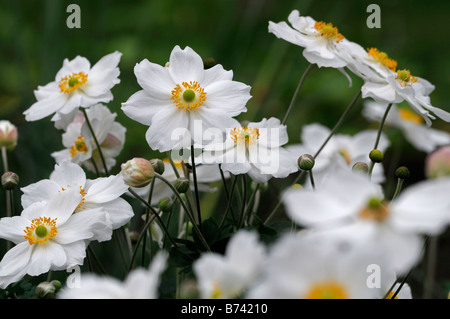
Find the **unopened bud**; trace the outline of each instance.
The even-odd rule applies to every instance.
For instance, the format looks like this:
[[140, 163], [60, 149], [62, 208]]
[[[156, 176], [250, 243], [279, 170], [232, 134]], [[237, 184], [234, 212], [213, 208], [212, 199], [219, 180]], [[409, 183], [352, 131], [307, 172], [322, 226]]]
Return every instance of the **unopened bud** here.
[[2, 175], [1, 180], [1, 182], [4, 189], [8, 190], [12, 190], [13, 189], [17, 186], [19, 182], [19, 178], [18, 175], [12, 172], [6, 172]]
[[310, 170], [314, 167], [315, 163], [315, 161], [314, 157], [309, 154], [303, 154], [305, 155], [301, 155], [298, 159], [298, 164], [299, 168], [306, 171]]
[[160, 159], [151, 159], [150, 162], [153, 167], [154, 171], [155, 172], [160, 175], [162, 175], [163, 174], [165, 170], [165, 166], [164, 162]]
[[353, 165], [352, 170], [357, 172], [368, 173], [369, 169], [369, 167], [366, 163], [362, 162], [357, 162]]
[[375, 163], [379, 163], [382, 162], [384, 157], [383, 152], [379, 151], [381, 150], [374, 149], [369, 153], [369, 157], [371, 161]]
[[62, 287], [62, 285], [60, 281], [58, 280], [53, 280], [49, 283], [52, 284], [55, 288], [55, 292], [58, 292]]
[[431, 153], [426, 157], [425, 164], [425, 174], [427, 178], [437, 178], [445, 176], [450, 176], [450, 145], [446, 145], [448, 146], [443, 146]]
[[121, 165], [121, 173], [123, 177], [126, 184], [133, 187], [143, 187], [149, 184], [153, 180], [154, 176], [154, 170], [152, 164], [148, 160], [141, 158], [134, 158]]
[[6, 120], [2, 120], [1, 122], [0, 120], [0, 147], [4, 147], [9, 150], [10, 150], [14, 149], [17, 144], [18, 134], [17, 128], [10, 122]]
[[211, 68], [217, 64], [215, 59], [211, 57], [208, 57], [203, 60], [204, 65], [204, 69], [208, 69]]
[[179, 193], [185, 193], [188, 191], [190, 184], [188, 179], [183, 177], [179, 177], [173, 184], [176, 189]]
[[396, 177], [398, 177], [400, 179], [408, 179], [410, 176], [410, 172], [408, 168], [404, 166], [401, 166], [400, 168], [399, 166], [395, 172]]
[[169, 197], [164, 197], [160, 199], [158, 203], [158, 207], [164, 212], [169, 212], [171, 211], [173, 206], [173, 202], [171, 198]]
[[35, 290], [35, 294], [38, 298], [49, 299], [54, 299], [56, 291], [56, 288], [52, 283], [48, 282], [40, 282], [42, 283], [38, 284]]

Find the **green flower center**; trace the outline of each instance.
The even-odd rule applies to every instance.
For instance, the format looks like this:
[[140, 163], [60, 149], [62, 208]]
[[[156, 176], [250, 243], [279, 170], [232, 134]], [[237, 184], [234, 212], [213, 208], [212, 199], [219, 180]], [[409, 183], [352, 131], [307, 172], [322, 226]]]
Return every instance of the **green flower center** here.
[[183, 92], [183, 97], [184, 101], [188, 102], [188, 103], [193, 101], [194, 100], [196, 96], [195, 91], [191, 90], [192, 89], [188, 89]]
[[39, 237], [41, 237], [41, 238], [46, 236], [48, 232], [47, 227], [43, 225], [38, 225], [40, 226], [37, 226], [35, 230], [35, 234]]
[[79, 81], [78, 78], [74, 77], [73, 77], [69, 79], [68, 82], [69, 87], [74, 87], [77, 83], [78, 85]]

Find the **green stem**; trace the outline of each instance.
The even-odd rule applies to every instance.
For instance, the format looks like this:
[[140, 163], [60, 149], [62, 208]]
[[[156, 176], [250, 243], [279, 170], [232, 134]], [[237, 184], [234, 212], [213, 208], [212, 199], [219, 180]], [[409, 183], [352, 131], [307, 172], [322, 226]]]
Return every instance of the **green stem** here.
[[199, 197], [199, 193], [198, 189], [197, 178], [195, 162], [194, 147], [195, 146], [191, 145], [191, 151], [192, 169], [192, 173], [193, 177], [195, 194], [197, 207], [197, 211], [199, 227], [201, 233], [203, 234], [202, 216], [201, 213], [201, 205]]
[[377, 135], [373, 150], [374, 149], [378, 149], [377, 148], [379, 144], [380, 139], [384, 124], [390, 110], [393, 104], [392, 103], [388, 105], [383, 116], [381, 120], [377, 134]]
[[227, 206], [223, 216], [219, 227], [221, 228], [223, 225], [225, 221], [229, 211], [231, 211], [232, 215], [231, 214], [234, 223], [235, 225], [237, 224], [235, 218], [234, 219], [234, 214], [231, 207], [232, 205], [232, 200], [234, 193], [235, 188], [237, 183], [238, 176], [234, 176], [233, 182], [231, 188], [230, 195], [227, 201]]
[[[145, 263], [145, 259], [146, 241], [146, 236], [147, 232], [144, 228], [144, 237], [143, 241], [142, 254], [141, 264], [143, 267]], [[153, 190], [155, 182], [155, 178], [153, 178], [153, 179], [150, 186], [149, 192], [149, 196], [147, 202], [147, 203], [151, 205], [151, 200], [153, 192]], [[146, 218], [145, 222], [147, 223], [149, 219], [150, 214], [150, 210], [151, 209], [147, 208], [146, 213]]]
[[243, 194], [241, 210], [241, 214], [239, 223], [238, 228], [238, 229], [242, 227], [243, 224], [246, 207], [247, 195], [247, 188], [246, 175], [244, 174], [243, 173], [242, 178]]
[[255, 197], [259, 190], [260, 184], [258, 183], [255, 188], [247, 204], [244, 212], [242, 221], [241, 222], [240, 227], [242, 227], [242, 222], [246, 216], [248, 216], [253, 207], [253, 205]]
[[403, 182], [404, 180], [400, 178], [398, 178], [396, 189], [394, 194], [391, 200], [392, 201], [397, 197], [400, 192], [402, 188]]
[[310, 180], [313, 190], [315, 190], [316, 189], [312, 170], [313, 169], [309, 170], [309, 174]]

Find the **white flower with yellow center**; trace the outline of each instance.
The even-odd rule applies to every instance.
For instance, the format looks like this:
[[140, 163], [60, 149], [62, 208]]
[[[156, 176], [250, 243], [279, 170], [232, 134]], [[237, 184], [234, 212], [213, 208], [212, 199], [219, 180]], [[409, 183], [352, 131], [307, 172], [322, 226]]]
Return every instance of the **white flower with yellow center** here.
[[203, 61], [199, 55], [188, 46], [183, 51], [179, 46], [175, 46], [171, 53], [168, 66], [163, 66], [150, 62], [146, 59], [137, 64], [134, 69], [137, 80], [142, 89], [133, 95], [122, 105], [122, 109], [127, 116], [138, 122], [149, 126], [146, 136], [147, 141], [152, 150], [168, 151], [180, 146], [188, 147], [193, 143], [204, 144], [202, 131], [211, 128], [223, 130], [229, 126], [234, 116], [246, 111], [246, 103], [251, 98], [249, 86], [232, 80], [233, 75], [232, 71], [226, 71], [220, 64], [205, 70]]
[[256, 183], [266, 183], [271, 177], [279, 178], [283, 178], [294, 172], [298, 171], [297, 158], [281, 146], [288, 142], [288, 138], [286, 126], [281, 124], [279, 119], [274, 118], [264, 119], [259, 122], [250, 122], [245, 128], [235, 120], [234, 127], [228, 130], [225, 142], [212, 144], [205, 146], [201, 161], [209, 164], [216, 163], [220, 163], [223, 170], [235, 175], [244, 174], [248, 174]]
[[98, 103], [102, 102], [106, 103], [112, 100], [113, 96], [111, 92], [112, 87], [120, 82], [118, 77], [120, 73], [118, 66], [122, 53], [116, 51], [101, 58], [95, 65], [91, 67], [90, 63], [86, 58], [78, 56], [71, 60], [65, 59], [62, 67], [56, 74], [55, 81], [51, 82], [44, 86], [38, 86], [38, 89], [34, 92], [37, 100], [31, 107], [24, 112], [25, 117], [27, 121], [36, 121], [55, 113], [51, 121], [59, 121], [64, 117], [73, 118], [77, 109], [80, 107], [86, 108]]
[[0, 288], [6, 288], [9, 284], [19, 281], [27, 274], [31, 276], [37, 276], [52, 270], [64, 270], [75, 265], [82, 265], [86, 254], [85, 251], [88, 243], [95, 238], [98, 233], [104, 232], [111, 227], [103, 208], [89, 209], [72, 214], [81, 201], [82, 196], [78, 189], [70, 189], [64, 192], [60, 192], [47, 201], [34, 203], [25, 208], [19, 216], [0, 218], [0, 237], [12, 242], [16, 245], [6, 253], [0, 263]]
[[120, 227], [127, 223], [134, 215], [131, 205], [125, 200], [120, 197], [129, 189], [120, 174], [116, 175], [112, 175], [106, 178], [98, 178], [94, 180], [87, 179], [84, 171], [79, 165], [66, 161], [56, 165], [49, 179], [45, 179], [22, 188], [21, 189], [23, 193], [21, 200], [22, 206], [26, 208], [37, 202], [45, 202], [49, 201], [60, 193], [75, 190], [81, 195], [78, 204], [73, 211], [74, 215], [86, 210], [97, 208], [102, 208], [106, 213], [111, 223], [111, 229], [106, 229], [98, 234], [98, 239], [107, 238], [111, 236], [111, 231]]
[[356, 241], [370, 240], [382, 244], [386, 254], [396, 271], [402, 273], [408, 270], [419, 259], [422, 246], [421, 234], [437, 235], [444, 231], [450, 222], [450, 199], [448, 195], [448, 190], [450, 186], [450, 178], [423, 181], [410, 186], [402, 191], [391, 203], [384, 196], [381, 186], [372, 182], [365, 176], [346, 170], [336, 170], [326, 176], [321, 185], [315, 191], [307, 189], [289, 189], [285, 194], [283, 199], [288, 216], [297, 223], [313, 229], [326, 229], [343, 235]]
[[[394, 104], [385, 121], [386, 125], [400, 129], [405, 137], [416, 149], [429, 153], [431, 152], [440, 146], [450, 144], [450, 135], [448, 132], [429, 127], [425, 123], [423, 118], [407, 106], [401, 106]], [[366, 101], [364, 104], [363, 114], [369, 121], [381, 121], [387, 106], [388, 105], [379, 103], [373, 101]]]
[[225, 255], [221, 255], [216, 253], [209, 253], [201, 255], [193, 264], [193, 268], [197, 281], [200, 293], [200, 297], [204, 299], [227, 299], [240, 297], [253, 281], [257, 278], [259, 273], [263, 268], [266, 255], [265, 247], [259, 241], [257, 233], [241, 230], [232, 236], [226, 248]]
[[[82, 112], [79, 112], [67, 129], [62, 135], [62, 143], [65, 149], [51, 153], [57, 163], [68, 160], [84, 166], [90, 171], [95, 173], [97, 168], [101, 173], [104, 168], [96, 143]], [[100, 104], [90, 107], [86, 112], [98, 142], [109, 171], [116, 163], [115, 157], [120, 153], [124, 146], [126, 129], [123, 125], [115, 121], [116, 113], [111, 113], [106, 106]], [[96, 166], [92, 163], [93, 160]]]

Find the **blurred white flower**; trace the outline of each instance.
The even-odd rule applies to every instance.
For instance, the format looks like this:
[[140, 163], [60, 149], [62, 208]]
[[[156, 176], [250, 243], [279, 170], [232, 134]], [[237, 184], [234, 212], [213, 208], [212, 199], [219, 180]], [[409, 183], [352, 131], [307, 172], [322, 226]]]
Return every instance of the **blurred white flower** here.
[[207, 253], [202, 255], [194, 262], [193, 267], [194, 273], [196, 277], [200, 294], [200, 298], [209, 299], [222, 299], [235, 298], [239, 297], [252, 282], [257, 278], [258, 274], [263, 268], [266, 255], [265, 248], [259, 241], [257, 233], [248, 231], [241, 230], [232, 236], [226, 248], [225, 255], [221, 255], [216, 253]]
[[273, 177], [278, 178], [283, 178], [294, 172], [298, 171], [297, 158], [281, 146], [288, 142], [288, 138], [286, 126], [281, 124], [280, 120], [272, 117], [268, 119], [264, 118], [261, 122], [249, 122], [246, 128], [236, 121], [234, 128], [228, 130], [225, 142], [216, 143], [205, 146], [201, 159], [203, 163], [220, 163], [223, 170], [235, 175], [244, 174], [248, 174], [255, 183], [264, 183]]
[[154, 257], [148, 269], [138, 268], [131, 271], [123, 282], [115, 278], [111, 277], [88, 274], [82, 274], [80, 280], [80, 287], [72, 287], [74, 288], [65, 287], [55, 296], [59, 299], [156, 299], [160, 296], [158, 290], [161, 276], [166, 268], [168, 255], [165, 251], [160, 251]]
[[[385, 121], [385, 125], [395, 127], [401, 130], [401, 131], [405, 137], [416, 149], [429, 153], [438, 147], [446, 144], [450, 144], [450, 134], [444, 131], [437, 130], [426, 125], [422, 117], [413, 111], [406, 107], [402, 107], [394, 104], [389, 112]], [[375, 102], [376, 101], [366, 101], [364, 104], [363, 114], [369, 121], [381, 121], [388, 105]]]
[[[0, 219], [0, 237], [12, 242], [16, 245], [6, 253], [0, 263], [0, 288], [6, 288], [10, 283], [17, 282], [27, 274], [31, 276], [37, 276], [52, 270], [63, 270], [76, 265], [82, 265], [87, 244], [94, 239], [100, 233], [111, 233], [111, 226], [103, 208], [87, 209], [73, 214], [82, 199], [79, 189], [72, 188], [57, 193], [47, 201], [36, 201], [25, 208], [20, 216], [8, 217]], [[105, 237], [104, 240], [111, 239]]]
[[[119, 77], [120, 71], [118, 65], [122, 54], [116, 51], [103, 57], [92, 67], [86, 58], [78, 56], [71, 60], [65, 59], [62, 67], [56, 74], [55, 81], [51, 82], [44, 86], [38, 86], [38, 89], [34, 92], [37, 100], [31, 107], [24, 112], [25, 117], [27, 121], [36, 121], [55, 113], [51, 120], [60, 122], [63, 117], [67, 117], [73, 120], [76, 110], [80, 107], [87, 108], [98, 103], [102, 102], [106, 103], [112, 100], [113, 96], [111, 92], [112, 87], [120, 82]], [[56, 125], [57, 128], [65, 128], [62, 126]]]
[[152, 63], [146, 59], [137, 64], [134, 69], [137, 80], [142, 89], [133, 95], [122, 105], [122, 109], [127, 116], [138, 122], [149, 126], [146, 136], [147, 141], [152, 150], [168, 151], [178, 147], [188, 147], [194, 143], [204, 144], [203, 136], [204, 130], [211, 129], [222, 131], [230, 125], [232, 118], [247, 110], [246, 103], [251, 98], [250, 91], [250, 86], [232, 80], [233, 72], [224, 70], [220, 64], [205, 70], [203, 61], [199, 55], [188, 46], [183, 51], [179, 46], [175, 46], [171, 53], [168, 66], [163, 66]]
[[[57, 163], [68, 160], [84, 166], [90, 171], [95, 173], [97, 168], [100, 172], [104, 169], [100, 154], [92, 134], [82, 112], [78, 112], [72, 123], [67, 126], [67, 130], [62, 135], [62, 143], [65, 149], [51, 153]], [[89, 108], [86, 112], [106, 163], [107, 169], [110, 170], [116, 163], [115, 157], [120, 153], [124, 146], [126, 127], [115, 121], [116, 113], [111, 113], [109, 109], [103, 105], [99, 104]], [[95, 165], [90, 160], [94, 161]]]
[[437, 149], [433, 152], [428, 155], [425, 160], [425, 174], [428, 179], [437, 178], [448, 176], [450, 176], [450, 145], [446, 145]]

